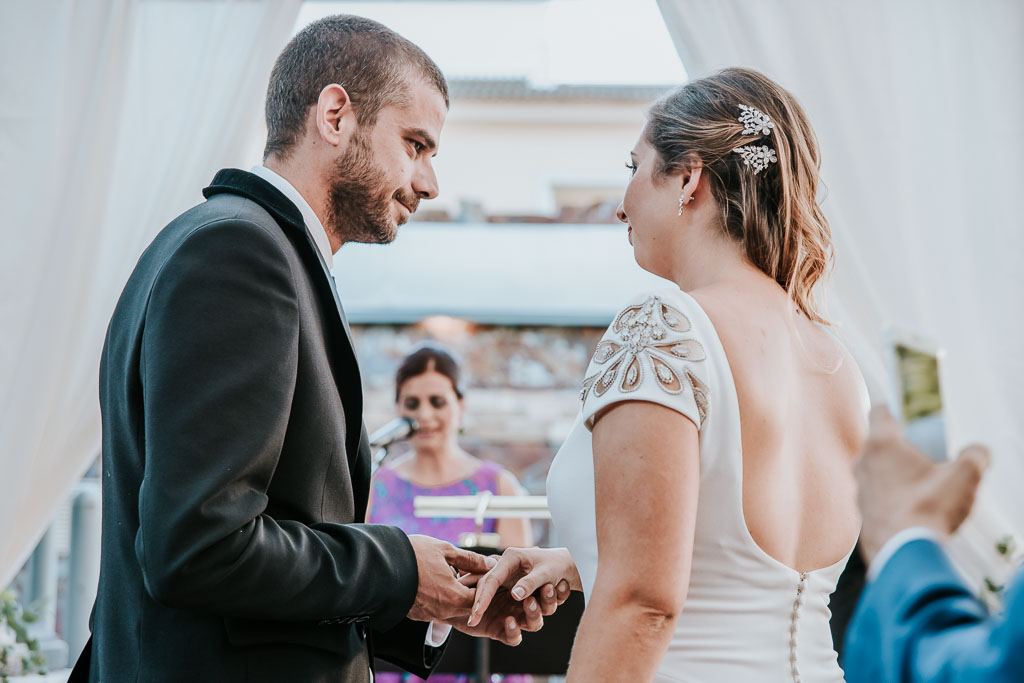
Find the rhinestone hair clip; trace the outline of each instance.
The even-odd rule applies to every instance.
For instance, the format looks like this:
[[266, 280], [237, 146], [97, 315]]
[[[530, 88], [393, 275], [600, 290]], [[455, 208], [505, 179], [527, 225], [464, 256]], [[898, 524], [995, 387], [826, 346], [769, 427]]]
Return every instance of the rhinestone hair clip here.
[[744, 126], [743, 135], [770, 135], [775, 125], [768, 115], [753, 107], [741, 104], [738, 105], [743, 112], [738, 119]]
[[777, 163], [778, 159], [775, 150], [766, 145], [757, 146], [751, 145], [735, 148], [732, 151], [740, 154], [743, 159], [745, 165], [753, 167], [754, 176], [767, 168], [772, 163]]
[[[767, 145], [748, 145], [735, 148], [732, 151], [741, 155], [746, 166], [751, 166], [755, 175], [766, 169], [772, 163], [777, 163], [778, 159], [775, 150]], [[767, 114], [751, 106], [739, 104], [742, 114], [738, 117], [738, 121], [744, 124], [743, 135], [759, 135], [766, 136], [770, 135], [775, 125]]]

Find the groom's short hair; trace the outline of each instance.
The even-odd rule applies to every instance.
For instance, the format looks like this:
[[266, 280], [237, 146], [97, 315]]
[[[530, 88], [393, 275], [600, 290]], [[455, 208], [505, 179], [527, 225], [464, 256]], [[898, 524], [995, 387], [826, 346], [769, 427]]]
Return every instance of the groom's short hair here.
[[408, 96], [408, 78], [417, 76], [434, 85], [442, 95], [447, 107], [449, 103], [447, 83], [438, 66], [422, 49], [382, 24], [365, 18], [351, 15], [334, 15], [313, 22], [294, 36], [279, 56], [271, 73], [265, 108], [268, 136], [263, 159], [271, 155], [286, 156], [302, 136], [310, 107], [315, 105], [323, 88], [335, 83], [343, 86], [351, 99], [359, 126], [372, 127], [382, 108], [402, 103]]

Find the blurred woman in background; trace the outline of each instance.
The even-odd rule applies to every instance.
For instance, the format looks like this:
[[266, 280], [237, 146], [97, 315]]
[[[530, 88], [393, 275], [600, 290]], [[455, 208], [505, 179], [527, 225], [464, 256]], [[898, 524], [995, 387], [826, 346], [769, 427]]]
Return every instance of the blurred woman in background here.
[[[474, 495], [487, 490], [496, 495], [524, 495], [523, 490], [514, 475], [496, 463], [483, 461], [469, 454], [459, 446], [458, 439], [464, 408], [459, 366], [449, 353], [436, 347], [423, 347], [408, 355], [402, 362], [396, 374], [396, 403], [398, 415], [416, 420], [418, 428], [410, 440], [413, 448], [411, 453], [381, 467], [373, 477], [367, 522], [394, 525], [411, 534], [424, 534], [459, 545], [461, 534], [478, 532], [474, 519], [420, 518], [414, 516], [413, 500], [417, 496], [447, 496]], [[482, 533], [498, 533], [500, 547], [531, 546], [533, 541], [530, 523], [527, 519], [491, 519], [484, 522]], [[381, 672], [375, 678], [380, 683], [422, 680], [413, 675]], [[474, 677], [437, 674], [431, 677], [432, 683], [461, 683], [471, 681]], [[503, 679], [509, 683], [525, 683], [533, 679], [528, 676], [510, 676]]]

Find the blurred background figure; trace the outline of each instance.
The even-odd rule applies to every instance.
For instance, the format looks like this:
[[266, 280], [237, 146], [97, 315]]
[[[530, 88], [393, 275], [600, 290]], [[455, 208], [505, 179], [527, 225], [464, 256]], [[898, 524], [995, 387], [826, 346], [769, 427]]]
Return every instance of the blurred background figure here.
[[[386, 461], [374, 475], [366, 522], [399, 526], [408, 533], [429, 535], [458, 545], [463, 534], [498, 533], [500, 548], [531, 546], [534, 540], [528, 519], [485, 520], [482, 530], [477, 528], [474, 519], [419, 518], [414, 515], [413, 501], [416, 496], [448, 496], [473, 495], [487, 490], [496, 495], [526, 495], [515, 476], [496, 463], [479, 460], [461, 448], [458, 441], [464, 408], [459, 365], [451, 354], [439, 347], [424, 346], [406, 356], [397, 370], [395, 380], [395, 401], [398, 415], [416, 420], [418, 427], [411, 439], [412, 451], [392, 462]], [[423, 680], [411, 674], [379, 672], [375, 679], [380, 683]], [[436, 674], [429, 679], [435, 683], [466, 683], [475, 680], [472, 676]], [[529, 683], [531, 676], [509, 676], [502, 679], [508, 683]]]
[[482, 461], [463, 450], [458, 442], [464, 407], [459, 366], [451, 354], [439, 347], [425, 346], [410, 354], [403, 360], [396, 374], [395, 386], [397, 411], [400, 416], [414, 419], [420, 426], [411, 438], [412, 452], [382, 466], [373, 479], [367, 517], [367, 522], [398, 525], [408, 533], [423, 534], [458, 544], [461, 535], [479, 531], [499, 534], [499, 548], [531, 546], [533, 542], [529, 519], [486, 520], [483, 529], [478, 530], [473, 519], [416, 518], [413, 513], [413, 501], [416, 496], [438, 495], [443, 496], [475, 495], [486, 490], [497, 495], [526, 495], [515, 476], [496, 463]]

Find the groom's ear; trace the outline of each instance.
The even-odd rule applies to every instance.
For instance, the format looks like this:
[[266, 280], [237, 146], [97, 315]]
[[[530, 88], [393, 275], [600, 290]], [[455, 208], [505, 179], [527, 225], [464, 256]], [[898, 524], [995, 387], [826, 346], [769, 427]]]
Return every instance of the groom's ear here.
[[345, 88], [338, 84], [332, 84], [324, 87], [319, 96], [314, 112], [314, 124], [320, 138], [328, 144], [337, 147], [345, 146], [355, 130], [358, 124], [352, 102]]

